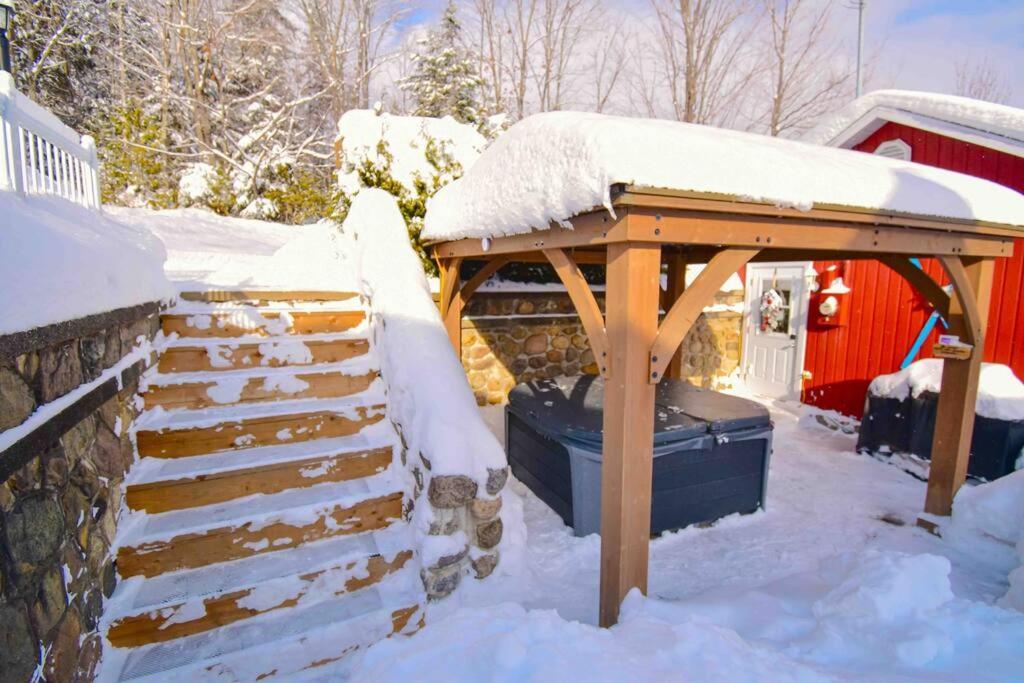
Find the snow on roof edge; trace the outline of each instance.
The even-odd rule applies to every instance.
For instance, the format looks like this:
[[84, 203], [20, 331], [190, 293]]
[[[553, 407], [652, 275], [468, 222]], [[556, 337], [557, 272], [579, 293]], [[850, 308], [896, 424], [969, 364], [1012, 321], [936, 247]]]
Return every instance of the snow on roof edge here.
[[[852, 129], [862, 130], [878, 119], [886, 120], [886, 109], [927, 117], [949, 124], [954, 124], [970, 131], [996, 136], [1012, 146], [1024, 148], [1024, 109], [963, 97], [920, 91], [898, 90], [879, 90], [864, 95], [821, 121], [803, 136], [802, 141], [816, 144], [837, 146], [837, 141], [853, 137]], [[877, 111], [877, 119], [869, 116]], [[986, 144], [983, 139], [978, 144]]]

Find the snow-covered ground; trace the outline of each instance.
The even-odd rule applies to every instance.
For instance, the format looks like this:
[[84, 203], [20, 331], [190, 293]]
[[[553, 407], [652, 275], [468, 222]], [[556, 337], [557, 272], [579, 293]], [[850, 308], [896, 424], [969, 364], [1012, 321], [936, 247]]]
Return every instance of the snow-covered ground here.
[[292, 290], [338, 288], [342, 269], [337, 266], [340, 257], [336, 228], [333, 223], [323, 222], [303, 227], [265, 221], [220, 216], [206, 210], [192, 208], [157, 211], [113, 206], [104, 208], [106, 213], [120, 223], [150, 232], [162, 241], [168, 255], [163, 270], [180, 291], [233, 287], [248, 288], [278, 288]]
[[[369, 650], [357, 664], [354, 680], [567, 680], [853, 680], [876, 681], [943, 680], [1024, 681], [1024, 614], [994, 605], [1008, 591], [1007, 575], [1020, 563], [1011, 545], [970, 530], [952, 529], [944, 540], [914, 526], [925, 496], [925, 483], [854, 451], [855, 437], [823, 427], [812, 407], [769, 402], [776, 430], [766, 512], [725, 519], [710, 528], [688, 528], [651, 541], [650, 598], [634, 595], [626, 600], [620, 624], [609, 630], [597, 629], [599, 536], [576, 538], [553, 512], [516, 481], [513, 485], [524, 499], [529, 542], [521, 579], [472, 585], [458, 600], [436, 605], [425, 630], [413, 638], [387, 641]], [[498, 435], [503, 430], [501, 408], [484, 408], [484, 414]]]

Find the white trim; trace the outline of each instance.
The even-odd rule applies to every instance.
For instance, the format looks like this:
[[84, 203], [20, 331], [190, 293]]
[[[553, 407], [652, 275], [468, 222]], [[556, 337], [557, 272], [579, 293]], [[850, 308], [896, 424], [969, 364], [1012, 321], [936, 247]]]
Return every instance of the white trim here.
[[921, 114], [888, 107], [875, 107], [851, 123], [840, 133], [827, 142], [827, 146], [839, 147], [849, 149], [864, 141], [888, 122], [904, 125], [999, 151], [1010, 155], [1024, 158], [1024, 142], [955, 123], [945, 121]]

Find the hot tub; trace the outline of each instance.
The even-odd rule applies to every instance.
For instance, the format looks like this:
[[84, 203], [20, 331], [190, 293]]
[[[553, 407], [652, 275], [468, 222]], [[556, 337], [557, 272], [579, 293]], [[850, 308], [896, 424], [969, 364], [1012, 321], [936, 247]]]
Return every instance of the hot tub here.
[[[764, 506], [772, 433], [769, 414], [763, 406], [748, 400], [693, 387], [684, 381], [664, 380], [656, 387], [651, 533], [658, 533], [720, 518], [731, 513], [751, 513]], [[587, 375], [553, 380], [536, 380], [513, 388], [506, 411], [506, 445], [512, 472], [581, 536], [600, 532], [603, 379]]]

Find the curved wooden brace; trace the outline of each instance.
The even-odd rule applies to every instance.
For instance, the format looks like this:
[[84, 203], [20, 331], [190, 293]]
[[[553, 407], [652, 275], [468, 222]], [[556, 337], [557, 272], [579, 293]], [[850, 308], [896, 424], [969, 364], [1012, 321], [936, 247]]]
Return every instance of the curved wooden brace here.
[[886, 255], [880, 256], [878, 260], [901, 276], [920, 294], [928, 301], [944, 320], [949, 321], [950, 295], [925, 272], [916, 266], [908, 259], [904, 257]]
[[459, 292], [463, 307], [467, 304], [472, 296], [479, 287], [501, 268], [510, 262], [511, 258], [507, 256], [501, 255], [493, 257], [485, 263], [483, 267], [470, 279], [464, 284]]
[[610, 357], [604, 317], [590, 287], [579, 268], [571, 256], [561, 249], [544, 249], [543, 253], [555, 270], [566, 289], [580, 318], [586, 332], [602, 377], [608, 377], [610, 373]]
[[984, 345], [985, 325], [978, 307], [975, 289], [960, 257], [954, 256], [940, 256], [940, 261], [950, 278], [954, 286], [954, 291], [959, 307], [964, 319], [964, 332], [968, 338], [966, 342], [974, 345], [977, 350]]
[[676, 301], [666, 315], [659, 328], [650, 353], [650, 363], [649, 382], [655, 384], [663, 377], [676, 349], [680, 347], [685, 336], [699, 316], [710, 299], [730, 277], [759, 253], [760, 249], [725, 249], [714, 256], [693, 282]]

